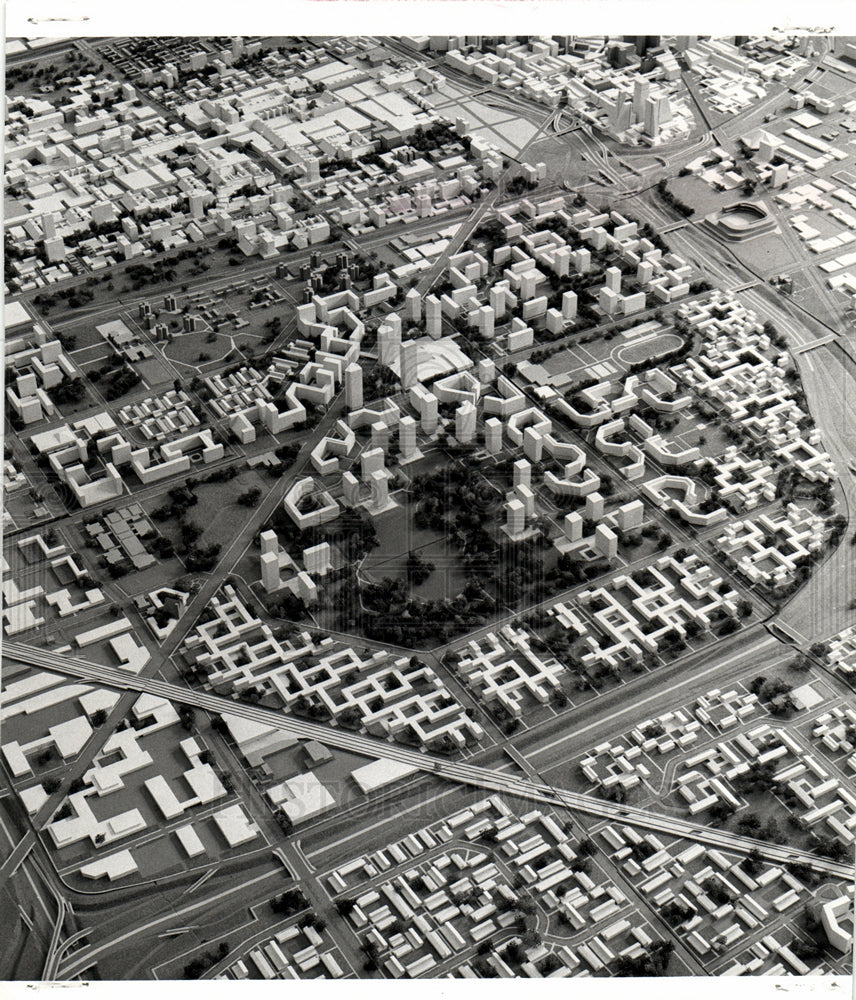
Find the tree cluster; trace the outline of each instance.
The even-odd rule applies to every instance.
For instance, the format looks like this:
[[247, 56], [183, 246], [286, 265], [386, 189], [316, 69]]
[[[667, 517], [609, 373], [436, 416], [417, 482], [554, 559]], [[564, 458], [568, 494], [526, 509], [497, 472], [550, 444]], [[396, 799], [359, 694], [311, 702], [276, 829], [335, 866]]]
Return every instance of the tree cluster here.
[[658, 977], [664, 975], [669, 966], [674, 947], [673, 941], [658, 940], [651, 943], [639, 957], [619, 956], [613, 966], [616, 975], [622, 977]]
[[198, 979], [209, 969], [224, 959], [229, 952], [229, 946], [228, 942], [222, 941], [216, 950], [212, 950], [199, 955], [184, 966], [183, 973], [183, 979]]
[[662, 200], [680, 214], [689, 217], [694, 213], [694, 209], [675, 196], [668, 188], [668, 180], [664, 178], [657, 183], [657, 190]]
[[270, 906], [274, 913], [281, 916], [291, 916], [309, 907], [309, 901], [300, 889], [292, 888], [284, 892], [270, 901]]

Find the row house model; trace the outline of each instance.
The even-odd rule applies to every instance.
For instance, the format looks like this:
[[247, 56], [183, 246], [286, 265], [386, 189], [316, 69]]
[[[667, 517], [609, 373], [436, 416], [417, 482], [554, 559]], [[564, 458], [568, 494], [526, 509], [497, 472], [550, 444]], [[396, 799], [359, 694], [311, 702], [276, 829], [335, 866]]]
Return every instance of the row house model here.
[[379, 650], [366, 659], [349, 647], [338, 647], [330, 638], [317, 644], [304, 632], [297, 641], [279, 641], [268, 627], [252, 616], [229, 585], [224, 590], [225, 599], [215, 598], [211, 606], [213, 620], [199, 624], [183, 643], [183, 653], [207, 674], [207, 683], [216, 690], [240, 693], [252, 688], [275, 696], [288, 709], [309, 704], [332, 719], [355, 718], [370, 733], [389, 737], [409, 733], [423, 745], [447, 739], [459, 747], [482, 738], [482, 728], [467, 715], [432, 669], [419, 661], [396, 659]]
[[[164, 297], [162, 309], [155, 308], [157, 321], [165, 315], [177, 318], [184, 311], [179, 309], [179, 301], [194, 314], [198, 324], [200, 318], [216, 330], [228, 324], [235, 330], [243, 329], [250, 323], [237, 307], [236, 299], [242, 295], [249, 297], [247, 307], [250, 311], [286, 302], [285, 296], [269, 277], [260, 276], [253, 280], [237, 280], [205, 290], [189, 292], [179, 300], [176, 294], [168, 294]], [[277, 278], [287, 275], [287, 268], [281, 264], [273, 271]], [[142, 303], [141, 309], [148, 308], [147, 317], [153, 315], [152, 303]]]
[[752, 694], [743, 694], [733, 689], [723, 690], [716, 688], [699, 697], [696, 702], [695, 714], [698, 719], [718, 732], [724, 732], [743, 722], [758, 710], [758, 698]]
[[228, 373], [216, 373], [206, 377], [204, 381], [211, 394], [211, 398], [208, 402], [218, 417], [225, 418], [228, 414], [253, 408], [258, 401], [270, 402], [274, 396], [266, 386], [267, 372], [259, 371], [250, 364]]
[[[250, 978], [268, 980], [338, 979], [345, 976], [344, 961], [322, 931], [317, 930], [312, 924], [292, 924], [275, 933], [268, 942], [261, 941], [240, 958], [231, 962], [222, 974], [215, 975], [213, 979], [244, 980]], [[250, 975], [253, 968], [258, 975]]]
[[191, 407], [191, 397], [183, 390], [170, 390], [162, 395], [150, 397], [135, 403], [127, 404], [118, 411], [117, 416], [124, 425], [135, 430], [148, 440], [159, 443], [175, 434], [180, 434], [191, 430], [200, 424], [200, 420]]
[[805, 975], [826, 971], [825, 962], [810, 966], [797, 957], [789, 947], [793, 932], [777, 923], [777, 929], [761, 938], [765, 924], [776, 918], [796, 916], [813, 896], [803, 883], [781, 867], [765, 865], [756, 875], [749, 876], [738, 858], [700, 844], [685, 845], [681, 840], [665, 844], [628, 826], [608, 825], [600, 834], [609, 847], [612, 859], [620, 866], [633, 885], [656, 910], [683, 915], [678, 924], [672, 923], [685, 946], [707, 966], [720, 970], [721, 974]]
[[[484, 958], [499, 977], [556, 978], [583, 975], [602, 969], [618, 955], [640, 955], [652, 939], [645, 924], [640, 924], [625, 894], [599, 870], [591, 877], [574, 864], [578, 857], [575, 842], [552, 817], [537, 810], [518, 815], [499, 796], [492, 796], [360, 859], [344, 863], [327, 877], [333, 892], [346, 891], [355, 904], [345, 916], [356, 932], [376, 946], [384, 972], [391, 978], [437, 976], [448, 959], [455, 958], [455, 974], [467, 978], [477, 975], [472, 966], [479, 943], [513, 927], [522, 884], [546, 916], [561, 916], [574, 933], [586, 928], [592, 933], [573, 946], [548, 943], [519, 947], [516, 954], [499, 947]], [[521, 946], [521, 940], [512, 935], [506, 943]], [[382, 877], [361, 882], [370, 872]], [[490, 842], [493, 853], [484, 852], [483, 844]]]

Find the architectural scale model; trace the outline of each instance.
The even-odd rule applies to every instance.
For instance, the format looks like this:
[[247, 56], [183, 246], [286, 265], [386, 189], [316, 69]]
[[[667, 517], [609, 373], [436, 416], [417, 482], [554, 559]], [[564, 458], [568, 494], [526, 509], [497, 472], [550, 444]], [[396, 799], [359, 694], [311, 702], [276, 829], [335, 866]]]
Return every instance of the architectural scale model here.
[[0, 844], [0, 979], [23, 980], [506, 978], [849, 975], [852, 957], [856, 781], [856, 41], [803, 37], [569, 36], [19, 38], [6, 43], [5, 366]]

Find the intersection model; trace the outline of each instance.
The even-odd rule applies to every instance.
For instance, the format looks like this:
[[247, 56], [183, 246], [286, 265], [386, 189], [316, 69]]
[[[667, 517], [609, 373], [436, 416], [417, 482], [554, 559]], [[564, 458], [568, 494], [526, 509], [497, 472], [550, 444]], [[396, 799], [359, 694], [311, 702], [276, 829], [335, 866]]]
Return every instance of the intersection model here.
[[856, 41], [841, 37], [553, 36], [322, 37], [14, 39], [6, 43], [2, 694], [0, 750], [0, 979], [9, 980], [512, 978], [851, 974], [856, 793]]

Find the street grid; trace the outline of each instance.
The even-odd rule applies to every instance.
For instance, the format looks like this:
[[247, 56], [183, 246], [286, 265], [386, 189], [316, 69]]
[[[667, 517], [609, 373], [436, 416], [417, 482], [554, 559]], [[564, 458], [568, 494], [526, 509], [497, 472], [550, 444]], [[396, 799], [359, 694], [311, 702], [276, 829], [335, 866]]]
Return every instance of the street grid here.
[[[309, 455], [350, 409], [339, 384], [305, 427], [238, 442], [192, 379], [286, 355], [301, 335], [294, 317], [305, 287], [298, 275], [347, 253], [371, 273], [407, 263], [395, 236], [428, 238], [455, 222], [458, 230], [409, 286], [434, 295], [454, 256], [470, 247], [484, 222], [518, 209], [507, 186], [543, 159], [542, 179], [526, 193], [535, 203], [561, 194], [563, 170], [584, 172], [578, 190], [595, 213], [606, 204], [658, 232], [699, 278], [728, 291], [778, 330], [805, 396], [804, 406], [839, 474], [828, 490], [846, 525], [855, 508], [852, 317], [841, 293], [829, 291], [819, 267], [835, 253], [811, 254], [790, 223], [793, 215], [749, 163], [745, 169], [778, 227], [775, 236], [736, 246], [719, 242], [703, 224], [712, 193], [702, 192], [689, 219], [679, 219], [655, 186], [716, 146], [738, 149], [741, 135], [789, 126], [788, 87], [846, 96], [856, 73], [838, 61], [819, 82], [811, 78], [836, 46], [819, 46], [802, 69], [732, 116], [718, 115], [692, 72], [680, 71], [695, 117], [688, 139], [643, 151], [624, 146], [577, 113], [490, 86], [402, 39], [379, 39], [385, 53], [440, 80], [428, 104], [433, 118], [463, 119], [465, 134], [499, 150], [503, 168], [472, 204], [353, 236], [323, 207], [317, 216], [333, 223], [327, 244], [232, 267], [207, 236], [199, 245], [225, 276], [182, 277], [139, 296], [130, 286], [81, 306], [41, 308], [32, 288], [19, 297], [46, 328], [79, 340], [66, 354], [85, 382], [85, 395], [37, 424], [40, 433], [104, 412], [132, 435], [118, 411], [186, 383], [206, 428], [224, 441], [224, 455], [190, 475], [236, 471], [235, 483], [207, 485], [192, 516], [216, 552], [206, 571], [188, 571], [186, 558], [161, 559], [154, 569], [103, 582], [104, 603], [66, 620], [52, 614], [38, 632], [4, 643], [4, 684], [37, 676], [103, 698], [103, 716], [72, 753], [33, 764], [40, 786], [13, 776], [5, 759], [0, 808], [0, 910], [14, 928], [2, 958], [11, 979], [180, 978], [200, 959], [204, 978], [287, 977], [398, 977], [398, 954], [422, 955], [412, 974], [437, 977], [506, 975], [482, 957], [521, 940], [532, 957], [511, 975], [579, 974], [579, 955], [595, 974], [615, 974], [621, 960], [640, 961], [655, 940], [672, 942], [671, 975], [795, 972], [788, 943], [808, 952], [817, 941], [803, 915], [823, 882], [844, 893], [854, 871], [847, 854], [822, 856], [804, 833], [764, 839], [734, 829], [747, 810], [787, 818], [781, 797], [746, 795], [733, 819], [690, 821], [674, 789], [687, 751], [642, 754], [649, 771], [639, 790], [616, 802], [579, 770], [597, 744], [628, 744], [630, 731], [668, 711], [690, 711], [712, 688], [747, 695], [759, 678], [787, 689], [809, 686], [821, 704], [781, 719], [772, 701], [728, 733], [708, 727], [692, 753], [769, 722], [823, 761], [843, 789], [852, 788], [853, 750], [822, 746], [811, 734], [814, 718], [852, 702], [852, 678], [824, 659], [827, 641], [853, 624], [856, 565], [851, 523], [792, 596], [775, 598], [734, 573], [714, 544], [718, 530], [691, 528], [651, 506], [641, 484], [669, 469], [650, 457], [643, 480], [628, 479], [623, 461], [595, 449], [595, 433], [553, 420], [587, 455], [589, 469], [614, 481], [621, 500], [644, 498], [646, 523], [669, 538], [634, 550], [623, 538], [612, 563], [593, 579], [553, 593], [530, 589], [524, 601], [495, 603], [491, 614], [412, 645], [367, 635], [332, 605], [293, 616], [272, 609], [258, 581], [258, 539], [301, 476], [314, 474]], [[481, 830], [408, 855], [406, 841], [419, 831], [449, 831], [450, 818], [481, 808], [487, 797], [515, 822], [540, 809], [576, 849], [591, 839], [593, 884], [614, 889], [618, 957], [598, 938], [612, 965], [590, 957], [594, 929], [562, 925], [563, 901], [550, 890], [528, 918], [491, 921], [487, 952], [474, 934], [460, 953], [435, 960], [411, 925], [384, 942], [375, 965], [367, 934], [336, 903], [427, 875], [437, 860], [452, 866], [455, 851], [497, 867], [499, 888], [521, 901], [514, 865]], [[264, 692], [254, 701], [193, 674], [188, 642], [227, 584], [264, 627], [286, 637], [301, 628], [338, 649], [423, 661], [448, 699], [483, 733], [452, 754], [376, 732], [313, 721]], [[576, 608], [591, 631], [594, 618], [575, 597], [687, 546], [701, 555], [750, 608], [736, 636], [710, 629], [634, 669], [596, 675], [568, 664], [581, 650], [560, 643], [556, 691], [542, 702], [525, 694], [514, 726], [453, 665], [467, 642], [484, 642], [513, 624], [555, 654], [546, 611], [558, 602]], [[81, 873], [100, 844], [57, 850], [47, 833], [71, 785], [110, 759], [106, 741], [129, 724], [142, 695], [189, 713], [185, 728], [231, 780], [224, 797], [162, 823], [147, 799], [148, 830], [116, 845], [140, 854], [140, 866], [127, 881], [93, 886]], [[667, 919], [611, 839], [618, 828], [675, 857], [693, 845], [748, 872], [750, 859], [797, 882], [795, 903], [710, 955]], [[538, 322], [533, 345], [515, 350], [489, 346], [444, 316], [442, 331], [466, 344], [474, 359], [493, 359], [529, 407], [542, 401], [516, 367], [541, 350], [548, 373], [621, 385], [631, 364], [684, 343], [676, 328], [681, 309], [657, 309], [655, 333], [629, 340], [623, 323], [601, 315], [583, 338], [565, 332], [551, 340]], [[8, 499], [4, 566], [17, 567], [21, 537], [50, 530], [97, 575], [84, 541], [88, 520], [111, 512], [115, 500], [76, 510], [65, 487], [28, 448], [30, 428], [14, 428], [6, 454], [30, 485], [32, 508]], [[192, 333], [163, 345], [141, 321], [139, 306], [174, 291], [179, 300], [232, 285], [237, 278], [270, 286], [283, 301], [251, 314], [253, 326], [215, 335]], [[366, 583], [403, 575], [412, 550], [437, 563], [437, 575], [416, 596], [450, 600], [467, 580], [446, 527], [436, 541], [395, 546], [381, 514], [382, 547], [359, 571]], [[315, 769], [338, 794], [335, 809], [288, 829], [268, 793], [276, 778], [305, 775], [298, 752], [308, 739], [333, 749], [335, 764]], [[139, 365], [140, 383], [114, 401], [85, 377], [114, 353], [93, 329], [119, 318], [154, 355]], [[234, 804], [259, 839], [227, 849], [208, 831], [203, 862], [183, 857], [172, 835], [190, 819], [201, 826]], [[146, 659], [136, 674], [107, 664], [114, 652], [106, 640], [77, 651], [74, 637], [126, 613]], [[710, 418], [693, 409], [681, 413], [669, 439], [718, 459], [725, 445], [720, 411]], [[215, 724], [223, 716], [293, 739], [295, 748], [249, 767], [241, 744]], [[175, 579], [187, 590], [164, 638], [153, 636], [132, 601]], [[356, 793], [348, 769], [378, 759], [408, 767], [409, 775], [381, 791]], [[133, 63], [104, 41], [78, 40], [61, 45], [126, 77]], [[148, 111], [178, 126], [177, 92], [135, 87]], [[148, 486], [135, 480], [128, 489], [149, 516], [187, 475]], [[183, 781], [173, 728], [154, 741], [172, 782]], [[539, 521], [561, 531], [565, 510], [547, 489], [537, 489]], [[342, 889], [331, 887], [330, 875], [360, 856], [377, 864]], [[817, 950], [817, 967], [841, 976], [849, 971], [846, 957], [828, 945]], [[70, 722], [69, 701], [40, 713], [31, 734]], [[180, 548], [184, 520], [152, 521], [156, 533]], [[297, 911], [283, 918], [269, 903], [295, 889], [303, 895]], [[268, 479], [262, 464], [290, 445], [289, 463]], [[372, 346], [388, 309], [384, 303], [366, 314]], [[482, 910], [496, 909], [496, 891], [472, 889]], [[51, 289], [83, 287], [88, 276], [69, 273]], [[262, 334], [261, 320], [283, 313], [276, 336]], [[404, 498], [416, 466], [406, 471], [390, 496]], [[469, 935], [469, 903], [449, 922]], [[119, 794], [129, 806], [144, 793], [141, 780]], [[789, 295], [769, 283], [784, 271], [794, 279]], [[363, 430], [351, 467], [374, 445]], [[14, 736], [22, 740], [32, 724], [13, 715]], [[384, 869], [390, 843], [407, 859]], [[782, 510], [778, 500], [754, 509], [752, 518]], [[316, 477], [341, 500], [337, 477]], [[690, 202], [700, 180], [674, 189]], [[235, 498], [254, 486], [258, 496], [245, 507]], [[494, 486], [491, 464], [479, 459], [483, 480]], [[446, 452], [430, 441], [428, 468]], [[846, 113], [834, 112], [823, 126], [840, 128]], [[650, 301], [636, 321], [656, 319]], [[503, 460], [523, 453], [504, 443]], [[25, 786], [40, 793], [21, 806]], [[335, 38], [318, 51], [337, 53]], [[386, 915], [369, 920], [383, 932]], [[255, 168], [270, 162], [252, 151]], [[320, 933], [306, 925], [321, 916]]]

